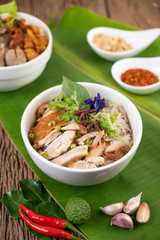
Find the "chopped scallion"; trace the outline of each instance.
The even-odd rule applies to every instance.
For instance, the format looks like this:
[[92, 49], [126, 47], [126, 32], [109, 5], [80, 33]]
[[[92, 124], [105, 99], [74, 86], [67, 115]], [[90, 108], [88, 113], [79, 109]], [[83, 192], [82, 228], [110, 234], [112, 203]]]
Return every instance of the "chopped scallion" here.
[[32, 140], [35, 136], [34, 133], [30, 133], [29, 136]]
[[47, 153], [43, 153], [42, 156], [43, 158], [47, 159], [48, 156]]
[[93, 142], [93, 140], [89, 139], [87, 139], [86, 142], [87, 145], [91, 145]]
[[52, 121], [48, 123], [48, 126], [55, 125], [57, 123], [54, 121]]
[[72, 144], [71, 147], [71, 149], [75, 148], [77, 145], [76, 144]]
[[56, 126], [55, 129], [56, 131], [60, 131], [61, 129], [61, 127], [60, 126]]

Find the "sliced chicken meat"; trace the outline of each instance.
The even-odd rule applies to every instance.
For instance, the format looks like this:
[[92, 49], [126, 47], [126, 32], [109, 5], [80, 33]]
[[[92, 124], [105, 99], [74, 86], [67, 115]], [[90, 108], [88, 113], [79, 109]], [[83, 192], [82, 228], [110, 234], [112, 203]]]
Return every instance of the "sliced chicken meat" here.
[[93, 148], [97, 147], [98, 144], [100, 144], [104, 133], [104, 131], [100, 131], [100, 133], [99, 131], [95, 138], [91, 147], [95, 147]]
[[[68, 123], [64, 121], [60, 120], [61, 112], [55, 112], [48, 115], [37, 119], [37, 123], [35, 127], [34, 127], [29, 131], [29, 135], [31, 133], [33, 133], [35, 137], [29, 140], [34, 143], [38, 143], [41, 140], [53, 130], [54, 130], [56, 126], [61, 126], [61, 127], [66, 125]], [[54, 121], [56, 124], [54, 125], [48, 123], [50, 123]]]
[[75, 130], [81, 132], [82, 134], [86, 134], [87, 133], [87, 129], [82, 125], [77, 123], [71, 123], [66, 126], [61, 129], [64, 130]]
[[85, 158], [87, 159], [100, 156], [101, 154], [102, 156], [105, 148], [105, 143], [101, 143], [96, 147], [91, 149], [89, 152], [88, 156]]
[[84, 142], [88, 139], [92, 139], [90, 138], [96, 137], [96, 135], [100, 132], [94, 131], [92, 132], [91, 132], [75, 140], [77, 141], [79, 145], [84, 145]]
[[45, 117], [50, 114], [58, 111], [57, 109], [54, 110], [48, 109], [44, 112], [43, 117]]
[[50, 133], [37, 143], [37, 146], [40, 147], [47, 146], [48, 145], [60, 135], [62, 133], [59, 131], [54, 130], [50, 132]]
[[99, 156], [101, 157], [95, 157], [89, 158], [87, 159], [88, 163], [93, 163], [98, 167], [103, 166], [104, 165], [104, 161], [105, 161], [103, 157]]
[[72, 161], [79, 159], [88, 155], [88, 145], [83, 145], [85, 146], [79, 146], [73, 149], [53, 160], [52, 161], [53, 163], [64, 166], [64, 165], [68, 164]]
[[123, 157], [130, 149], [130, 146], [124, 143], [119, 141], [116, 141], [114, 142], [110, 145], [109, 145], [105, 151], [105, 155], [107, 159], [116, 161]]
[[103, 166], [104, 164], [104, 158], [102, 157], [92, 157], [94, 158], [90, 158], [86, 160], [81, 160], [74, 162], [70, 163], [68, 166], [69, 168], [80, 169], [91, 169]]
[[57, 157], [66, 151], [67, 151], [76, 136], [76, 132], [74, 131], [66, 131], [58, 137], [48, 145], [48, 146], [42, 154], [45, 153], [47, 154], [47, 159], [52, 159]]

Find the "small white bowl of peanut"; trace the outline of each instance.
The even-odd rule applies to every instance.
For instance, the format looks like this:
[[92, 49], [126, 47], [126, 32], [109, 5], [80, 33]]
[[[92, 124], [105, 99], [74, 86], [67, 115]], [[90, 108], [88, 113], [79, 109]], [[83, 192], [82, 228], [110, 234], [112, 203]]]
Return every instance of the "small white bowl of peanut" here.
[[90, 46], [96, 54], [103, 58], [104, 59], [111, 61], [115, 61], [120, 59], [125, 58], [131, 57], [136, 55], [142, 51], [150, 45], [160, 34], [160, 30], [159, 28], [151, 29], [140, 31], [131, 31], [118, 29], [114, 28], [104, 27], [96, 27], [88, 31], [87, 36], [87, 40]]

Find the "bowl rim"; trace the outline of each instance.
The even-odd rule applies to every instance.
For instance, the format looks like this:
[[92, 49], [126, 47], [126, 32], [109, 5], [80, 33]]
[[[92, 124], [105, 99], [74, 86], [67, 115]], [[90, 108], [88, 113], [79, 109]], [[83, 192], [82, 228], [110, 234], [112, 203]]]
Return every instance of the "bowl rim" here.
[[124, 161], [125, 161], [126, 157], [132, 155], [137, 149], [140, 143], [142, 136], [143, 129], [142, 120], [140, 114], [135, 106], [127, 97], [115, 90], [106, 86], [100, 84], [87, 82], [77, 82], [80, 84], [87, 87], [86, 85], [90, 84], [95, 86], [96, 87], [101, 86], [105, 87], [108, 91], [112, 91], [114, 93], [112, 94], [117, 94], [131, 105], [135, 112], [136, 112], [139, 124], [139, 129], [136, 140], [128, 153], [120, 159], [113, 163], [105, 166], [94, 169], [75, 169], [69, 168], [55, 164], [48, 160], [44, 158], [37, 152], [34, 149], [31, 145], [28, 138], [27, 134], [25, 132], [24, 126], [25, 122], [27, 119], [28, 113], [32, 107], [32, 106], [38, 99], [51, 92], [56, 88], [59, 89], [62, 85], [63, 84], [57, 85], [55, 86], [45, 90], [32, 99], [25, 109], [22, 116], [21, 121], [21, 135], [26, 147], [36, 158], [40, 159], [43, 163], [55, 168], [59, 170], [63, 170], [67, 172], [78, 173], [84, 173], [100, 172], [107, 169], [110, 169], [118, 165]]
[[30, 61], [28, 61], [24, 63], [18, 65], [8, 66], [0, 66], [0, 71], [6, 71], [7, 69], [10, 70], [16, 69], [17, 70], [24, 67], [25, 66], [29, 66], [37, 61], [42, 59], [43, 57], [48, 51], [52, 45], [52, 35], [50, 30], [46, 23], [44, 22], [40, 19], [32, 15], [27, 13], [21, 12], [18, 11], [17, 14], [21, 16], [20, 17], [25, 19], [26, 20], [30, 23], [30, 21], [26, 18], [30, 18], [34, 19], [43, 25], [44, 25], [44, 27], [48, 37], [48, 42], [47, 47], [44, 52], [42, 52], [39, 56], [35, 58]]

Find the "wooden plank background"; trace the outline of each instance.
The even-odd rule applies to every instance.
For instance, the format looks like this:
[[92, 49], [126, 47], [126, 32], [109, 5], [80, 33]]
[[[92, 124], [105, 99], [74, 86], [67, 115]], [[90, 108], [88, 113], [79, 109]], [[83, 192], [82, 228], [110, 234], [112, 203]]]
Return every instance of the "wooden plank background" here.
[[[55, 15], [55, 24], [57, 24], [64, 10], [69, 7], [78, 5], [89, 9], [94, 12], [103, 16], [108, 17], [114, 20], [122, 22], [144, 29], [155, 27], [160, 27], [160, 0], [17, 0], [19, 11], [29, 13], [36, 16], [44, 21], [44, 22], [49, 23], [52, 13], [56, 14]], [[28, 179], [36, 177], [34, 173], [28, 168], [20, 153], [19, 153], [7, 134], [2, 125], [0, 123], [0, 187], [1, 185], [0, 194], [0, 198], [2, 194], [10, 190], [19, 188], [18, 183], [20, 179], [24, 178]], [[28, 233], [28, 232], [24, 226], [24, 223], [20, 220], [15, 220], [10, 218], [5, 208], [4, 208], [0, 202], [0, 240], [36, 240], [39, 239]], [[6, 3], [10, 1], [0, 0], [0, 4]]]

